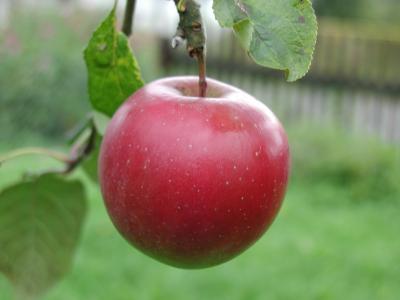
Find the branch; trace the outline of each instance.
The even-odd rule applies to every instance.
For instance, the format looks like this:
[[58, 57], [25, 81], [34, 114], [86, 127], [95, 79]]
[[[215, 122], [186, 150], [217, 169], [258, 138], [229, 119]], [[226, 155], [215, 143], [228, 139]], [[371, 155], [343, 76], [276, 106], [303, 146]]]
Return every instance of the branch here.
[[15, 158], [17, 158], [21, 156], [32, 155], [42, 155], [50, 157], [60, 162], [65, 163], [69, 163], [69, 157], [65, 154], [61, 152], [54, 151], [49, 149], [36, 147], [30, 147], [28, 148], [24, 148], [15, 150], [0, 157], [0, 166], [6, 162]]
[[[74, 145], [69, 155], [63, 153], [50, 150], [51, 149], [33, 147], [20, 149], [13, 151], [5, 155], [0, 157], [0, 167], [6, 162], [13, 159], [21, 156], [37, 154], [35, 155], [43, 155], [54, 159], [66, 165], [62, 170], [50, 170], [40, 173], [40, 175], [52, 173], [53, 174], [68, 174], [75, 170], [81, 163], [84, 159], [88, 157], [95, 148], [96, 144], [97, 131], [94, 124], [91, 125], [89, 138], [85, 139], [83, 143], [78, 143]], [[37, 174], [28, 174], [31, 175], [39, 175]]]
[[125, 10], [124, 20], [123, 21], [122, 31], [128, 38], [132, 33], [133, 21], [136, 4], [136, 0], [127, 0]]
[[200, 5], [194, 0], [174, 0], [180, 19], [176, 35], [172, 41], [173, 48], [177, 47], [183, 40], [186, 40], [188, 53], [191, 57], [195, 57], [198, 61], [199, 67], [199, 93], [200, 97], [205, 97], [207, 88], [206, 75], [206, 36], [200, 9]]
[[70, 153], [70, 156], [65, 168], [61, 173], [66, 174], [70, 173], [79, 166], [80, 163], [90, 155], [95, 148], [96, 144], [97, 131], [95, 126], [92, 122], [92, 125], [90, 129], [90, 134], [83, 144], [78, 144], [74, 145]]

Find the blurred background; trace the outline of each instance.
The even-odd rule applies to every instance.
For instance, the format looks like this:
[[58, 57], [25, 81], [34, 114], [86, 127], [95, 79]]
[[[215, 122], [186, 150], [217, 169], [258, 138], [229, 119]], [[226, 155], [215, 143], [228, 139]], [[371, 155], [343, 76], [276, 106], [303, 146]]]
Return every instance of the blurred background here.
[[[45, 299], [69, 300], [134, 299], [383, 299], [400, 299], [400, 75], [400, 2], [396, 0], [313, 0], [319, 20], [319, 36], [311, 70], [305, 78], [295, 83], [286, 83], [282, 74], [257, 66], [248, 59], [229, 31], [220, 29], [213, 16], [210, 1], [202, 1], [208, 32], [208, 62], [209, 76], [238, 86], [265, 102], [279, 117], [289, 133], [293, 162], [292, 176], [287, 196], [279, 216], [266, 235], [248, 251], [236, 259], [219, 267], [198, 271], [184, 271], [162, 265], [133, 250], [116, 232], [106, 215], [98, 188], [88, 182], [91, 209], [74, 266], [68, 277], [48, 293]], [[0, 153], [21, 146], [48, 146], [62, 149], [70, 132], [90, 110], [86, 86], [87, 79], [82, 52], [93, 31], [112, 6], [112, 0], [0, 0]], [[183, 49], [172, 50], [169, 42], [176, 29], [177, 17], [173, 2], [164, 0], [138, 1], [132, 45], [147, 82], [163, 76], [179, 74], [196, 74], [196, 63], [188, 58]], [[25, 157], [0, 169], [0, 188], [4, 187], [25, 171], [52, 165], [47, 159]], [[11, 289], [5, 278], [0, 276], [0, 299], [11, 300]], [[126, 1], [120, 1], [120, 14]]]

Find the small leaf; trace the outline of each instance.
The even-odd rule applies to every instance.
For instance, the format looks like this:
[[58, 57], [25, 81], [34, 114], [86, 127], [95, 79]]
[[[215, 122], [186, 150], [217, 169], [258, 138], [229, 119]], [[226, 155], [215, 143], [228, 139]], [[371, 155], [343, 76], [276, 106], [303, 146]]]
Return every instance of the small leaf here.
[[23, 295], [22, 299], [33, 298], [43, 293], [63, 277], [70, 268], [74, 252], [77, 246], [86, 212], [86, 201], [83, 186], [79, 181], [66, 181], [54, 175], [44, 175], [33, 180], [26, 181], [7, 188], [0, 193], [0, 271], [4, 273], [14, 286], [18, 294]]
[[247, 19], [246, 19], [234, 24], [233, 28], [237, 38], [238, 38], [241, 44], [244, 49], [249, 49], [251, 42], [253, 27], [249, 20]]
[[304, 76], [308, 71], [310, 67], [317, 36], [317, 23], [315, 14], [310, 0], [214, 0], [213, 6], [215, 15], [221, 26], [233, 28], [242, 45], [256, 63], [271, 68], [285, 71], [288, 81], [294, 81]]
[[89, 81], [89, 94], [92, 105], [95, 109], [111, 117], [120, 105], [133, 93], [138, 89], [144, 85], [142, 80], [138, 64], [133, 54], [125, 35], [116, 30], [116, 12], [114, 7], [110, 14], [94, 33], [87, 47], [84, 52], [84, 55], [88, 71]]
[[106, 129], [110, 120], [111, 119], [107, 116], [97, 111], [93, 111], [92, 113], [93, 119], [97, 132], [102, 136], [104, 136]]

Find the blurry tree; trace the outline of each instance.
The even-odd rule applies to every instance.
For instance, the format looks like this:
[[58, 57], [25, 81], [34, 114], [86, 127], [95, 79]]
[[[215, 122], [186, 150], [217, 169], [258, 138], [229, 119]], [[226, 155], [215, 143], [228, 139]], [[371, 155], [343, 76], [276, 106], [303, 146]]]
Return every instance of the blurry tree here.
[[385, 22], [400, 24], [400, 0], [382, 0], [378, 1], [372, 0], [366, 0], [368, 3], [368, 10], [367, 14], [369, 18]]
[[343, 19], [364, 19], [370, 21], [375, 21], [389, 23], [395, 23], [400, 24], [400, 0], [382, 0], [378, 1], [372, 0], [350, 0], [352, 1], [344, 0], [312, 0], [315, 9], [318, 16], [327, 17], [331, 17]]
[[350, 0], [352, 1], [344, 0], [313, 0], [313, 4], [315, 9], [318, 16], [325, 16], [343, 18], [358, 18], [362, 17], [364, 12], [364, 8], [366, 4], [366, 0]]

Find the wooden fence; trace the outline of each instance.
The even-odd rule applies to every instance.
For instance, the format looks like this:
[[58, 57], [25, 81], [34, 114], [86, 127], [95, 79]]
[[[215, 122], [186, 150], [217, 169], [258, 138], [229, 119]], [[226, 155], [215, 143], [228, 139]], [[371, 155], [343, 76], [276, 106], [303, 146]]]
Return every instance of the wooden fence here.
[[[303, 121], [324, 124], [333, 122], [347, 129], [363, 134], [377, 136], [388, 142], [400, 145], [400, 52], [400, 28], [367, 27], [363, 25], [339, 23], [324, 19], [320, 24], [319, 35], [313, 63], [310, 71], [306, 77], [295, 83], [286, 83], [281, 72], [272, 71], [254, 64], [240, 47], [230, 31], [224, 30], [208, 33], [208, 76], [239, 86], [267, 104], [285, 124]], [[183, 49], [178, 51], [171, 49], [169, 40], [162, 40], [161, 55], [162, 64], [167, 74], [196, 74], [196, 65], [186, 54]]]

